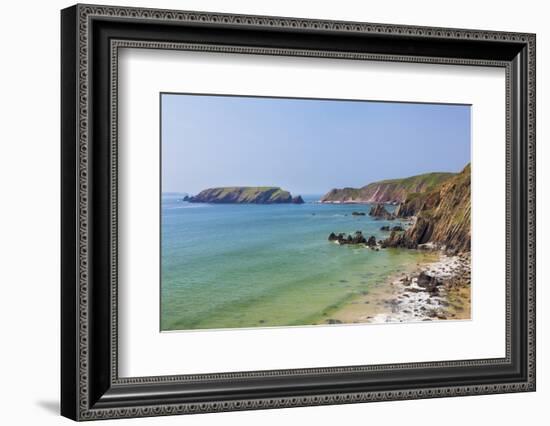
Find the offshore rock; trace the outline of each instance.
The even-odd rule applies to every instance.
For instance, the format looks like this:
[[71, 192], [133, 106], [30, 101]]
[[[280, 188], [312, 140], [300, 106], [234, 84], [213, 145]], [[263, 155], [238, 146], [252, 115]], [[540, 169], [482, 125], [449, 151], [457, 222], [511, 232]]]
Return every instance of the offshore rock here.
[[376, 205], [372, 207], [369, 213], [369, 216], [371, 216], [377, 219], [389, 220], [393, 220], [395, 218], [394, 215], [388, 212], [383, 204], [376, 204]]

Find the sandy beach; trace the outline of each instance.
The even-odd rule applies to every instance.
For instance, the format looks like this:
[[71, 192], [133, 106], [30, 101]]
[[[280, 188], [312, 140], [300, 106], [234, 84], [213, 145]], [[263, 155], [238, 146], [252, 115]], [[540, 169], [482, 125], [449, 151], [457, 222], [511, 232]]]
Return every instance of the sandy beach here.
[[434, 262], [418, 264], [409, 271], [391, 276], [387, 281], [373, 285], [369, 291], [360, 295], [349, 303], [331, 313], [323, 323], [335, 324], [340, 323], [374, 323], [413, 322], [439, 320], [458, 320], [471, 318], [470, 279], [470, 253], [450, 256], [434, 251]]

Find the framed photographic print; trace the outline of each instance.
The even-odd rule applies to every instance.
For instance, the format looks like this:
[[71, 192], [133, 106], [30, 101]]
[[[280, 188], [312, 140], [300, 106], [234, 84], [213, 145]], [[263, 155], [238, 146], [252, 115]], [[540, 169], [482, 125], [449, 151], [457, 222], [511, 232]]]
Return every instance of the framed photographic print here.
[[528, 391], [535, 391], [535, 38], [533, 34], [84, 5], [77, 5], [61, 11], [62, 46], [62, 415], [77, 420], [132, 417]]

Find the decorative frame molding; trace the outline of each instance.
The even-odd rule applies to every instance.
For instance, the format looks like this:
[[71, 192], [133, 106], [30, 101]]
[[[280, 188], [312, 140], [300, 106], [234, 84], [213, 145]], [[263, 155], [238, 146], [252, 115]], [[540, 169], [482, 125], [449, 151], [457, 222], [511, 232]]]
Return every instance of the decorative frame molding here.
[[[270, 408], [527, 391], [535, 391], [535, 36], [531, 34], [301, 19], [83, 5], [77, 5], [62, 11], [62, 204], [62, 414], [76, 420]], [[506, 158], [507, 231], [506, 288], [506, 358], [497, 359], [286, 370], [178, 376], [119, 378], [117, 364], [118, 329], [117, 324], [117, 125], [118, 49], [123, 47], [209, 51], [247, 54], [307, 56], [343, 59], [491, 66], [506, 68]], [[437, 377], [454, 368], [468, 369], [490, 367], [507, 369], [508, 376], [515, 371], [515, 380], [479, 380], [467, 385], [440, 384], [436, 386], [414, 387], [399, 385], [389, 389], [375, 389], [373, 384], [359, 386], [354, 382], [364, 374], [385, 372], [397, 376], [409, 370], [434, 370]], [[242, 40], [237, 44], [222, 44], [205, 41], [198, 42], [193, 30], [213, 27], [224, 29], [246, 41], [246, 30], [288, 35], [283, 44], [310, 32], [328, 37], [338, 49], [245, 45]], [[340, 391], [302, 391], [280, 391], [272, 383], [273, 391], [268, 397], [254, 397], [257, 387], [266, 390], [277, 377], [297, 381], [310, 376], [324, 383], [348, 375], [350, 385]], [[195, 386], [207, 393], [222, 394], [224, 384], [236, 379], [251, 381], [251, 388], [241, 393], [204, 398], [183, 393], [177, 398], [168, 398], [163, 389]], [[455, 48], [465, 56], [410, 55], [388, 50], [385, 41], [427, 45], [422, 52], [436, 52], [439, 42]], [[164, 28], [190, 29], [190, 41], [175, 40], [174, 31], [160, 34], [158, 41], [134, 38], [139, 31], [126, 31], [124, 24], [139, 23], [147, 31], [158, 33]], [[355, 37], [376, 41], [364, 51], [353, 50]], [[330, 37], [349, 34], [349, 49]], [[109, 255], [107, 259], [101, 258], [100, 247]], [[99, 176], [98, 163], [108, 179]]]

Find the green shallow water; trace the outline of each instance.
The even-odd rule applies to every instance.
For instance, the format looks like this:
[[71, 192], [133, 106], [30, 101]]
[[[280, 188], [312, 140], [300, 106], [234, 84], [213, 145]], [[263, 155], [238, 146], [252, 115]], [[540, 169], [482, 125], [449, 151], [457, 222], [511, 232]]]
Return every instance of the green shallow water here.
[[388, 234], [379, 230], [382, 225], [400, 223], [373, 220], [368, 216], [351, 216], [352, 211], [369, 211], [369, 205], [330, 205], [311, 203], [300, 205], [226, 205], [192, 204], [181, 201], [182, 196], [162, 195], [161, 274], [161, 331], [176, 330], [305, 325], [317, 323], [329, 317], [330, 312], [363, 292], [368, 292], [370, 286], [381, 283], [390, 275], [409, 268], [411, 264], [426, 261], [430, 255], [412, 250], [394, 249], [375, 251], [361, 247], [339, 246], [326, 240], [330, 232], [354, 232], [360, 229], [364, 235], [384, 238]]

